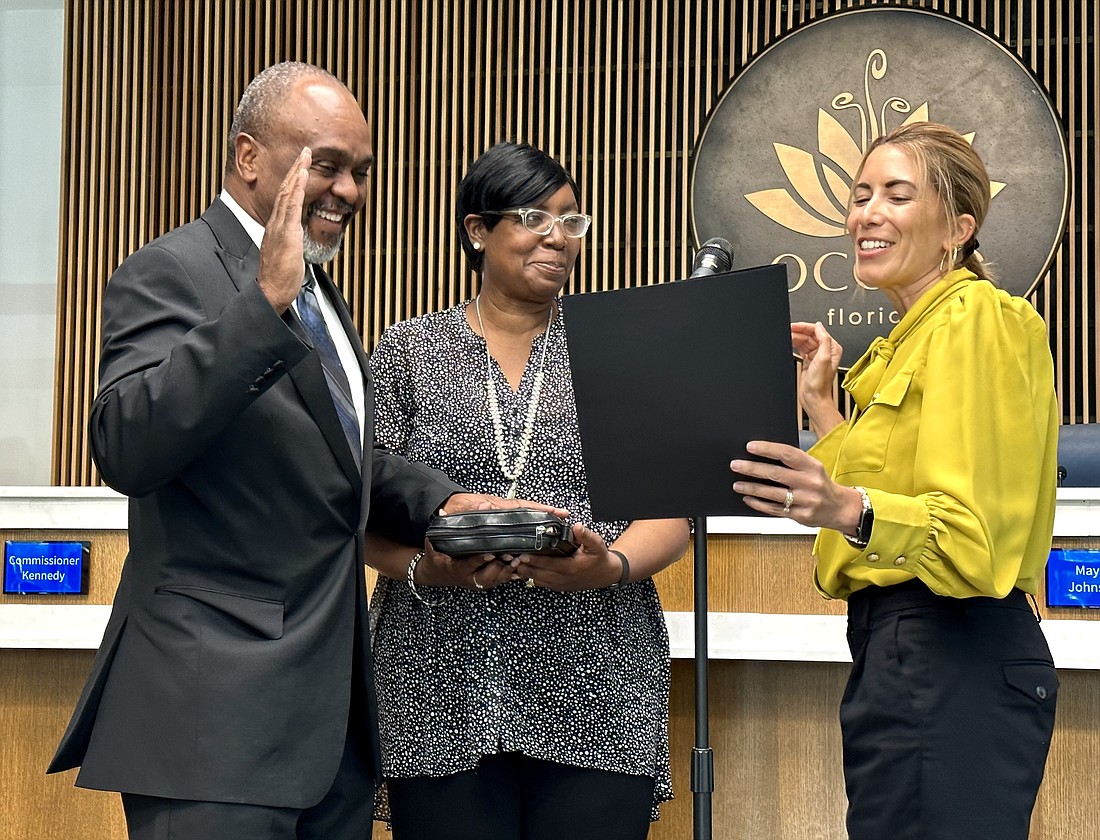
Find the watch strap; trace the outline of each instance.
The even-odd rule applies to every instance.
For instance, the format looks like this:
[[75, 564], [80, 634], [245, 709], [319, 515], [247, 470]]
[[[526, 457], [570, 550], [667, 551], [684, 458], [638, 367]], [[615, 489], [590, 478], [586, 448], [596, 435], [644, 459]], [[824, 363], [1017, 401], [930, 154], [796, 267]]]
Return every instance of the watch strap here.
[[854, 547], [862, 549], [868, 545], [873, 526], [874, 514], [872, 505], [866, 489], [860, 486], [853, 487], [860, 495], [862, 506], [855, 535], [845, 535], [846, 540]]

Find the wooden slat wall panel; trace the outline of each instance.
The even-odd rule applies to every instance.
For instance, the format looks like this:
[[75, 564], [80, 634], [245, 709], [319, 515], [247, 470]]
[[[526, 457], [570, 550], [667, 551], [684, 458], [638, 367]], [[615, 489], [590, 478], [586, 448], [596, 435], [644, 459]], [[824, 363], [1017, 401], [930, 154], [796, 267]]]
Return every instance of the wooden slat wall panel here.
[[710, 110], [729, 81], [769, 43], [806, 23], [845, 9], [876, 5], [901, 5], [930, 9], [973, 23], [1005, 42], [1049, 89], [1068, 133], [1073, 179], [1070, 225], [1049, 277], [1034, 297], [1049, 326], [1065, 422], [1096, 422], [1100, 373], [1098, 252], [1094, 218], [1100, 203], [1097, 169], [1100, 53], [1096, 38], [1097, 4], [1063, 0], [933, 0], [902, 2], [863, 0], [680, 0], [272, 0], [151, 0], [140, 2], [85, 0], [69, 5], [66, 31], [68, 96], [65, 102], [59, 273], [54, 483], [96, 484], [84, 423], [95, 390], [101, 292], [114, 266], [143, 243], [199, 214], [218, 191], [231, 110], [250, 77], [269, 63], [290, 58], [321, 64], [346, 81], [369, 115], [379, 161], [369, 213], [355, 221], [333, 269], [369, 348], [389, 323], [468, 298], [476, 289], [458, 250], [451, 215], [456, 186], [471, 160], [501, 138], [528, 141], [548, 150], [571, 171], [596, 222], [568, 291], [598, 290], [667, 281], [686, 274], [693, 253], [688, 214], [690, 152]]

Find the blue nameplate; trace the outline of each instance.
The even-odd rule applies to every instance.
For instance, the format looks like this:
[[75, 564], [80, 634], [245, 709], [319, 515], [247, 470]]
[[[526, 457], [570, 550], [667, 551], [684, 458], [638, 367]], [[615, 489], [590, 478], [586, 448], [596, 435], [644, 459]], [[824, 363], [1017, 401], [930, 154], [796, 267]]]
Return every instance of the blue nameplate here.
[[90, 541], [59, 542], [6, 541], [4, 555], [4, 576], [3, 593], [8, 594], [85, 594], [87, 590], [88, 570], [90, 554]]
[[1050, 553], [1046, 571], [1046, 593], [1047, 607], [1100, 608], [1100, 549], [1069, 549], [1053, 548]]

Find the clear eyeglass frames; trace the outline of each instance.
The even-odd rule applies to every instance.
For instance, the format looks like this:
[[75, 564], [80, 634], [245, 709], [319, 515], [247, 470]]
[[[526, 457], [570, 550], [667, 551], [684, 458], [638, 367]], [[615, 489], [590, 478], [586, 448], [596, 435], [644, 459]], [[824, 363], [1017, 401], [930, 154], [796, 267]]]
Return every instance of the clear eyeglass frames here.
[[589, 231], [592, 219], [589, 215], [577, 213], [554, 216], [546, 211], [533, 208], [518, 208], [513, 210], [497, 211], [483, 211], [482, 215], [497, 215], [518, 217], [526, 229], [535, 234], [545, 236], [550, 234], [555, 223], [560, 224], [563, 234], [570, 238], [583, 238]]

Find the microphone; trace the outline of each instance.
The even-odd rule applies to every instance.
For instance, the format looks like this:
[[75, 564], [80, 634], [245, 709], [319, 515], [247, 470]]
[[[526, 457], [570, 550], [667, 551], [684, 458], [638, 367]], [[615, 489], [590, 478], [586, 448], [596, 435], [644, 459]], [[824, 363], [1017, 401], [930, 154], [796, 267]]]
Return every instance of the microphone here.
[[689, 278], [703, 277], [727, 272], [731, 270], [733, 262], [733, 248], [727, 240], [719, 237], [714, 237], [706, 241], [696, 253]]

